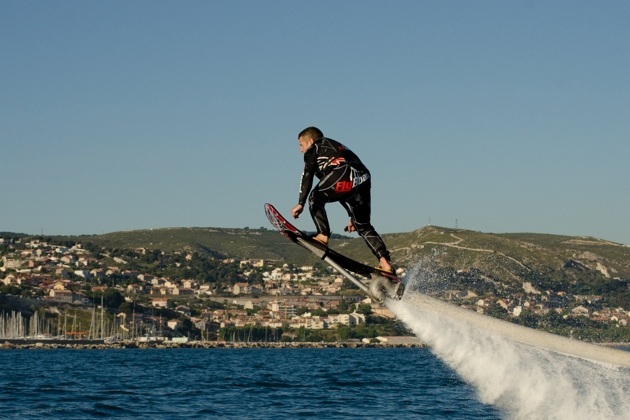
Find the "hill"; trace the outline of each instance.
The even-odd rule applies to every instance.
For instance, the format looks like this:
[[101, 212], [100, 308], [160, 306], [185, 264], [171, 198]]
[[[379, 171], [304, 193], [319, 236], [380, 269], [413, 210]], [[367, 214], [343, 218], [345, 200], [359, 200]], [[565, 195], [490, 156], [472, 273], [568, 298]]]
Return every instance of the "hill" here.
[[[397, 266], [407, 270], [407, 286], [478, 312], [571, 337], [578, 331], [582, 340], [628, 342], [630, 315], [630, 247], [594, 238], [524, 233], [497, 234], [429, 226], [412, 232], [383, 235]], [[292, 275], [286, 287], [298, 294], [311, 293], [313, 286], [325, 288], [332, 284], [311, 283], [301, 271], [318, 272], [324, 264], [305, 250], [285, 239], [274, 230], [263, 229], [187, 228], [166, 228], [74, 237], [5, 237], [0, 245], [2, 256], [0, 267], [5, 274], [0, 294], [42, 297], [50, 292], [41, 286], [51, 285], [55, 278], [65, 277], [89, 300], [105, 284], [116, 286], [109, 291], [127, 293], [129, 286], [150, 282], [134, 276], [140, 273], [165, 282], [168, 278], [172, 288], [185, 279], [214, 292], [231, 295], [235, 284], [244, 280], [262, 290], [278, 288], [278, 283], [262, 281], [272, 268], [288, 264], [282, 273]], [[376, 260], [359, 237], [334, 236], [330, 246], [346, 255], [369, 264], [375, 264]], [[151, 281], [144, 292], [135, 297], [147, 304], [155, 286]], [[266, 259], [265, 265], [246, 264], [242, 260]], [[89, 269], [94, 277], [88, 281], [85, 272]], [[314, 270], [294, 267], [314, 265]], [[27, 273], [38, 271], [31, 279]], [[73, 267], [84, 269], [73, 272]], [[347, 287], [342, 292], [352, 293]]]
[[[630, 280], [630, 247], [590, 237], [575, 237], [545, 234], [515, 233], [495, 234], [466, 230], [429, 226], [412, 232], [383, 235], [396, 264], [411, 269], [418, 265], [432, 271], [477, 272], [482, 278], [499, 280], [503, 283], [521, 286], [523, 282], [531, 282], [544, 289], [566, 289], [572, 285], [602, 283], [616, 278]], [[105, 247], [129, 249], [143, 248], [168, 252], [181, 251], [196, 251], [213, 257], [246, 259], [251, 258], [278, 260], [294, 264], [308, 264], [318, 260], [285, 239], [274, 230], [263, 229], [195, 228], [165, 228], [159, 229], [118, 232], [101, 235], [73, 237], [65, 238], [72, 241], [89, 242]], [[351, 257], [370, 264], [377, 262], [359, 237], [332, 236], [331, 247]]]

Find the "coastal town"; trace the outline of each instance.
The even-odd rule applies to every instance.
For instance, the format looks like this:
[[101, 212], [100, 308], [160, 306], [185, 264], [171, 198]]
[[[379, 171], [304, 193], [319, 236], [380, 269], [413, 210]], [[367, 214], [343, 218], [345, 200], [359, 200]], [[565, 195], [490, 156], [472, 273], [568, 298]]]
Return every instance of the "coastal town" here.
[[[278, 340], [274, 335], [279, 330], [320, 330], [365, 324], [367, 315], [393, 319], [393, 313], [359, 293], [340, 295], [345, 283], [340, 276], [333, 273], [319, 273], [315, 267], [309, 266], [290, 268], [285, 264], [278, 266], [272, 261], [224, 259], [222, 265], [236, 267], [234, 278], [226, 282], [202, 283], [194, 279], [175, 280], [155, 274], [126, 268], [128, 264], [123, 258], [116, 257], [99, 259], [79, 244], [67, 247], [36, 240], [26, 242], [14, 241], [11, 245], [15, 249], [2, 255], [0, 283], [8, 295], [19, 296], [47, 304], [46, 312], [59, 315], [63, 311], [65, 317], [57, 316], [57, 324], [44, 326], [41, 319], [11, 331], [9, 317], [5, 310], [0, 327], [0, 338], [49, 335], [80, 338], [104, 338], [154, 340], [168, 338], [185, 342], [191, 330], [197, 330], [201, 339], [215, 339], [219, 330], [233, 330], [234, 335], [245, 327], [262, 327], [270, 340]], [[116, 312], [115, 316], [96, 322], [101, 313], [95, 310], [89, 325], [80, 325], [73, 319], [68, 322], [68, 314], [73, 314], [73, 309], [103, 310], [102, 302], [93, 296], [105, 296], [108, 290], [110, 296], [120, 296], [124, 300], [104, 309]], [[191, 261], [195, 256], [191, 253], [182, 256], [184, 261]], [[251, 281], [254, 272], [259, 273], [260, 281]], [[133, 311], [136, 305], [146, 305], [143, 311]], [[229, 338], [247, 340], [251, 337], [234, 337]], [[143, 254], [148, 251], [141, 249], [135, 253]], [[284, 339], [294, 336], [285, 332]]]
[[[40, 336], [80, 339], [141, 340], [171, 340], [183, 342], [193, 339], [216, 341], [276, 341], [348, 339], [368, 342], [394, 342], [391, 336], [378, 335], [383, 329], [370, 328], [371, 324], [387, 324], [392, 335], [404, 335], [404, 327], [397, 325], [394, 314], [388, 309], [348, 286], [347, 281], [333, 271], [311, 265], [297, 266], [261, 259], [231, 259], [215, 260], [216, 270], [222, 269], [230, 274], [218, 281], [206, 281], [195, 276], [174, 278], [160, 273], [168, 263], [179, 270], [207, 257], [191, 252], [152, 256], [153, 260], [167, 260], [154, 272], [139, 270], [133, 261], [152, 253], [147, 249], [136, 249], [123, 256], [75, 243], [61, 245], [34, 238], [0, 238], [3, 254], [0, 269], [0, 296], [32, 302], [28, 318], [21, 311], [10, 311], [4, 304], [0, 313], [0, 339]], [[598, 302], [599, 296], [569, 296], [565, 293], [537, 290], [530, 284], [523, 284], [524, 293], [514, 296], [481, 296], [470, 290], [451, 289], [442, 291], [441, 297], [471, 310], [500, 317], [516, 319], [531, 315], [556, 317], [627, 326], [630, 315], [624, 308], [601, 307], [598, 311], [576, 302]], [[404, 268], [398, 273], [404, 277]]]

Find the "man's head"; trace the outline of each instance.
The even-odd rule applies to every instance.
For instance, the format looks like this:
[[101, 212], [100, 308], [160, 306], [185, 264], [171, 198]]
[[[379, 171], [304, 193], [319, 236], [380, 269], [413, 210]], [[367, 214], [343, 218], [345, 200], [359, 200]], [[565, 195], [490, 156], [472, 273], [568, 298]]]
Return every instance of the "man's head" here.
[[315, 141], [325, 136], [321, 133], [323, 132], [316, 127], [312, 126], [306, 128], [300, 132], [298, 136], [298, 140], [300, 145], [300, 151], [304, 154], [313, 143]]

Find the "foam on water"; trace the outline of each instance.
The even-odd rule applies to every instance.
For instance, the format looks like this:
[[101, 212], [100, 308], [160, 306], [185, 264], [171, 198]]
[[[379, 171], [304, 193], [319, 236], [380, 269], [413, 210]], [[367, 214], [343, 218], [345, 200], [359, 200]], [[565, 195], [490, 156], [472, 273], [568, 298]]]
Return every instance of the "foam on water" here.
[[430, 346], [432, 352], [475, 388], [481, 402], [494, 405], [503, 411], [508, 418], [520, 419], [531, 418], [560, 419], [630, 419], [630, 352], [623, 352], [551, 335], [485, 316], [444, 303], [419, 292], [421, 284], [429, 274], [417, 271], [408, 275], [407, 290], [402, 301], [388, 301], [388, 307], [424, 342]]

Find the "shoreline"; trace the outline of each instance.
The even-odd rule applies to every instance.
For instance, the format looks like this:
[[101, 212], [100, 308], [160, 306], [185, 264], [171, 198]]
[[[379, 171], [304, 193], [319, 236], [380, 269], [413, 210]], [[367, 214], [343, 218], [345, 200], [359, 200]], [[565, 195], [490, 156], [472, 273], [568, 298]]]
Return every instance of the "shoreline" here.
[[[353, 342], [241, 342], [207, 341], [176, 342], [170, 341], [142, 341], [128, 340], [112, 342], [106, 342], [102, 340], [68, 340], [14, 339], [0, 339], [0, 350], [21, 349], [38, 349], [43, 350], [52, 349], [102, 350], [113, 349], [235, 349], [258, 348], [273, 348], [280, 349], [295, 348], [318, 348], [322, 349], [331, 348], [350, 348], [354, 349], [367, 348], [423, 348], [428, 346], [419, 340], [409, 337], [409, 341], [389, 343], [385, 342], [375, 343]], [[598, 343], [603, 347], [614, 348], [621, 350], [630, 351], [630, 343]]]
[[194, 341], [183, 343], [163, 341], [140, 342], [136, 341], [125, 341], [106, 343], [101, 340], [79, 340], [75, 341], [65, 340], [33, 340], [5, 339], [0, 342], [0, 349], [71, 349], [84, 350], [93, 349], [97, 350], [118, 349], [211, 349], [270, 348], [284, 349], [289, 348], [338, 348], [421, 348], [427, 346], [421, 343], [374, 343], [352, 342], [233, 342], [211, 341]]

